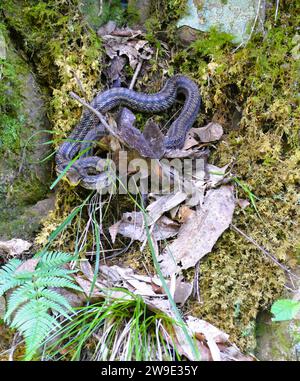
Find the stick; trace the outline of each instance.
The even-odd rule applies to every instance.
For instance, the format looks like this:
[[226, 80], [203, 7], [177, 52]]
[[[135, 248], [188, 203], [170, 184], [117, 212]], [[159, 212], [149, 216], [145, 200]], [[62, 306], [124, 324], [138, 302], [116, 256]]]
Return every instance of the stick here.
[[201, 303], [200, 290], [199, 284], [200, 266], [200, 259], [196, 264], [195, 269], [195, 273], [193, 283], [193, 294], [194, 298], [197, 298], [198, 302]]
[[137, 66], [134, 74], [130, 84], [129, 89], [132, 90], [134, 86], [138, 75], [140, 71], [142, 66], [143, 60], [141, 60], [138, 64]]
[[295, 274], [289, 270], [286, 266], [282, 265], [273, 255], [264, 248], [257, 243], [253, 238], [247, 235], [235, 225], [232, 224], [230, 225], [232, 229], [244, 237], [248, 241], [251, 243], [276, 264], [290, 275], [298, 279], [300, 279], [300, 277]]
[[76, 75], [75, 71], [72, 71], [75, 79], [81, 91], [83, 96], [86, 97], [86, 94], [83, 86], [81, 81], [77, 75]]
[[99, 18], [102, 14], [103, 8], [103, 0], [99, 0], [99, 11], [97, 15]]
[[107, 122], [104, 117], [100, 112], [95, 109], [84, 100], [78, 96], [78, 95], [71, 91], [69, 94], [72, 98], [76, 100], [80, 103], [87, 108], [97, 116], [101, 122], [109, 132], [110, 134], [119, 139], [121, 138], [115, 133], [115, 132], [112, 128]]
[[276, 3], [275, 19], [275, 23], [276, 23], [278, 15], [279, 5], [279, 0], [277, 0]]

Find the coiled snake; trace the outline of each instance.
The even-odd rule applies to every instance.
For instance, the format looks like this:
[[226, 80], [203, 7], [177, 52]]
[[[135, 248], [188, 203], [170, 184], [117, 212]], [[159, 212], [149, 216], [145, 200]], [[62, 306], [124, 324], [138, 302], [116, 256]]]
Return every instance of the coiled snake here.
[[[100, 93], [93, 99], [90, 105], [99, 112], [104, 113], [120, 105], [125, 106], [136, 111], [156, 113], [168, 109], [175, 101], [178, 94], [183, 94], [185, 98], [185, 102], [180, 114], [176, 120], [172, 123], [164, 140], [165, 150], [181, 148], [184, 144], [187, 132], [192, 126], [196, 118], [200, 108], [201, 98], [198, 87], [195, 82], [183, 75], [175, 75], [167, 80], [162, 90], [157, 93], [151, 94], [141, 93], [125, 88], [113, 88]], [[103, 125], [99, 124], [97, 116], [91, 110], [85, 110], [79, 123], [69, 136], [67, 141], [60, 146], [56, 155], [57, 172], [59, 173], [63, 171], [69, 163], [83, 148], [83, 141], [98, 139], [108, 133]], [[96, 188], [95, 183], [97, 180], [97, 176], [89, 176], [87, 170], [90, 167], [95, 168], [97, 157], [90, 157], [85, 154], [75, 161], [67, 173], [68, 178], [73, 176], [84, 184], [88, 184], [87, 188]]]

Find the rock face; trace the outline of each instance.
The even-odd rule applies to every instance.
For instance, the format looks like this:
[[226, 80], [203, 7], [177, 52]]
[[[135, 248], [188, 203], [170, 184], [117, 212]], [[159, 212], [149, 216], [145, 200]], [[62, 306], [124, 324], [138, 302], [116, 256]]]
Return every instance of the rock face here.
[[138, 14], [139, 22], [140, 23], [144, 23], [150, 15], [151, 1], [152, 0], [129, 0], [128, 3], [128, 7], [136, 10]]
[[299, 354], [297, 348], [299, 341], [297, 338], [300, 332], [299, 321], [296, 320], [280, 322], [272, 322], [268, 313], [263, 313], [259, 315], [257, 326], [257, 341], [256, 356], [262, 361], [297, 361], [299, 358]]
[[[246, 0], [242, 1], [238, 0], [188, 0], [188, 14], [180, 19], [177, 25], [179, 27], [187, 26], [187, 27], [202, 31], [207, 33], [213, 26], [219, 30], [234, 35], [234, 43], [241, 43], [247, 40], [251, 29], [254, 24], [256, 28], [261, 29], [264, 21], [265, 13], [265, 0]], [[187, 32], [184, 32], [184, 40], [186, 40]], [[188, 39], [191, 39], [192, 33], [191, 31]], [[193, 35], [192, 40], [196, 39]]]
[[[10, 106], [9, 101], [1, 107], [0, 124], [2, 130], [0, 136], [0, 239], [22, 238], [31, 239], [38, 227], [40, 219], [46, 214], [35, 210], [34, 205], [40, 200], [44, 199], [49, 191], [50, 173], [50, 162], [42, 160], [49, 154], [49, 145], [41, 144], [51, 139], [50, 135], [43, 130], [49, 130], [49, 122], [46, 115], [45, 98], [28, 64], [14, 48], [12, 43], [7, 36], [1, 35], [1, 56], [4, 62], [0, 67], [0, 74], [2, 74], [2, 94], [8, 95], [8, 101], [11, 97], [16, 101]], [[9, 117], [9, 123], [5, 122]], [[18, 128], [13, 129], [16, 124]]]
[[[272, 321], [272, 317], [270, 313], [263, 311], [258, 316], [256, 333], [257, 331], [257, 347], [255, 353], [258, 358], [263, 361], [300, 361], [300, 316], [296, 316], [294, 319], [285, 321]], [[293, 278], [293, 283], [287, 284], [291, 287], [289, 291], [285, 290], [279, 299], [300, 300], [300, 278], [297, 280]], [[293, 272], [296, 276], [300, 277], [300, 266], [298, 265], [293, 268]]]

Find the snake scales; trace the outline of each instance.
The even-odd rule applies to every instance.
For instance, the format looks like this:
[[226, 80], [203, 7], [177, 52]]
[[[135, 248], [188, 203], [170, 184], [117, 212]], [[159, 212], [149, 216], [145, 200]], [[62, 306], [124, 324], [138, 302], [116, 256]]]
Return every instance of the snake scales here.
[[[178, 94], [183, 94], [185, 98], [185, 102], [180, 114], [176, 120], [171, 125], [165, 137], [164, 144], [166, 150], [171, 149], [182, 148], [187, 132], [192, 126], [196, 118], [200, 108], [201, 98], [197, 85], [190, 79], [182, 75], [175, 75], [167, 80], [162, 90], [157, 93], [151, 94], [140, 93], [126, 88], [113, 88], [100, 93], [93, 99], [90, 105], [99, 112], [104, 113], [120, 105], [124, 106], [137, 111], [157, 113], [168, 109], [175, 101]], [[99, 120], [95, 114], [89, 110], [85, 110], [80, 121], [69, 136], [67, 141], [60, 146], [56, 155], [57, 173], [62, 172], [74, 157], [81, 151], [91, 145], [82, 142], [92, 141], [108, 134], [103, 125], [99, 124]], [[98, 158], [94, 156], [89, 156], [86, 152], [76, 161], [72, 165], [66, 174], [69, 179], [75, 176], [77, 182], [81, 180], [83, 184], [88, 182], [88, 188], [94, 188], [94, 182], [97, 181], [97, 176], [88, 176], [88, 168], [95, 168]]]

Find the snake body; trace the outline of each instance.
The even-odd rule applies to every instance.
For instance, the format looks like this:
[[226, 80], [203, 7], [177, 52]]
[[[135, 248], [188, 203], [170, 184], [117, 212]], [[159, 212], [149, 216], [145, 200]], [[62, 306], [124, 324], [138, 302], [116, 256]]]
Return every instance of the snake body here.
[[[153, 94], [149, 94], [138, 92], [125, 88], [113, 88], [99, 93], [92, 101], [90, 105], [101, 113], [104, 113], [118, 106], [125, 106], [136, 111], [156, 113], [166, 110], [175, 102], [178, 94], [183, 94], [185, 98], [185, 102], [180, 114], [176, 120], [171, 125], [165, 138], [164, 143], [166, 150], [171, 149], [182, 148], [187, 132], [192, 126], [198, 114], [201, 102], [201, 98], [198, 87], [195, 82], [183, 75], [175, 75], [167, 80], [161, 91]], [[56, 157], [57, 171], [61, 172], [82, 148], [82, 141], [89, 140], [89, 136], [96, 137], [100, 137], [106, 134], [104, 127], [100, 125], [97, 116], [89, 110], [85, 110], [79, 123], [68, 137], [68, 141], [64, 142], [59, 148]], [[71, 170], [76, 171], [82, 174], [82, 168], [87, 166], [89, 162], [94, 162], [86, 157], [82, 157], [72, 165]]]

